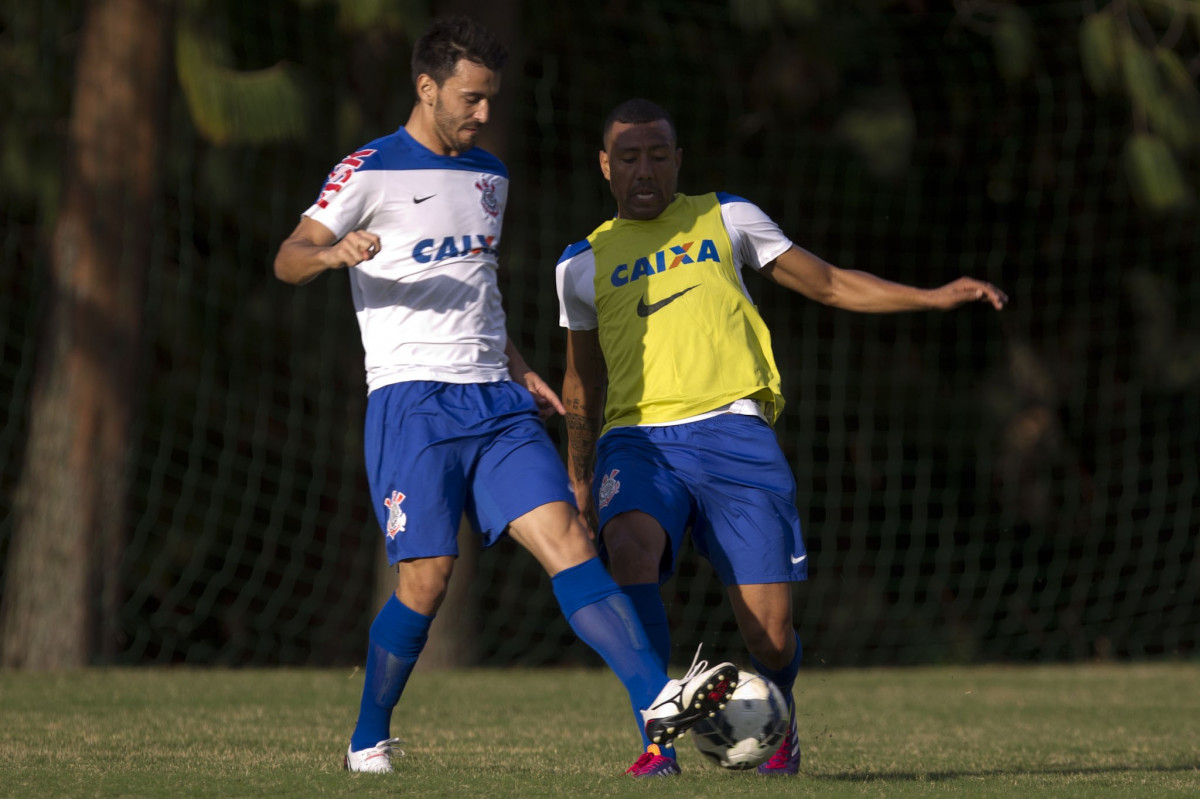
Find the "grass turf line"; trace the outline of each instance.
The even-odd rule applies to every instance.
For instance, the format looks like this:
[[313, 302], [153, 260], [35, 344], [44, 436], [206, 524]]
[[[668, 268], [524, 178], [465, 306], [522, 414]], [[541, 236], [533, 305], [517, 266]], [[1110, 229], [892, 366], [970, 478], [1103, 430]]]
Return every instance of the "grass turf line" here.
[[1200, 664], [1161, 664], [1013, 667], [955, 667], [802, 671], [798, 691], [804, 763], [799, 779], [766, 781], [753, 773], [725, 772], [703, 762], [686, 737], [679, 748], [683, 776], [666, 780], [633, 780], [620, 774], [638, 754], [631, 712], [620, 684], [607, 671], [578, 669], [417, 671], [394, 717], [393, 733], [403, 738], [408, 753], [393, 776], [348, 775], [339, 769], [357, 707], [362, 675], [354, 670], [100, 669], [40, 674], [0, 671], [0, 797], [82, 796], [211, 797], [268, 796], [595, 796], [712, 797], [767, 796], [1194, 796], [1200, 788]]

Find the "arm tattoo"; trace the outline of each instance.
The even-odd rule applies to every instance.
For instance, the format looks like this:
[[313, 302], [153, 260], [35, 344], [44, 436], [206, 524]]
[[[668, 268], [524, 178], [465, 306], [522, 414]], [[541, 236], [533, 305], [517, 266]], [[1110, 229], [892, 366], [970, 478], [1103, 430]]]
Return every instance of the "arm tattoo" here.
[[580, 413], [578, 407], [581, 403], [567, 404], [567, 411], [564, 417], [568, 433], [569, 462], [572, 480], [591, 480], [593, 468], [596, 438], [595, 424], [587, 415]]

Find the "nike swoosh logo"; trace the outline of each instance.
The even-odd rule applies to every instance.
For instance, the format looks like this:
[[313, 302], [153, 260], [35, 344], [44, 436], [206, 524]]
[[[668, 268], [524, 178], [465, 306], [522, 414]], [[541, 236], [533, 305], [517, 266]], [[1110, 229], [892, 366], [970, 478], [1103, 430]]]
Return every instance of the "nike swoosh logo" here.
[[429, 195], [425, 197], [421, 197], [419, 198], [414, 196], [413, 200], [414, 204], [420, 204], [433, 197], [437, 195], [435, 194], [433, 195]]
[[808, 556], [806, 554], [798, 557], [794, 556], [791, 556], [791, 562], [793, 565], [798, 564], [805, 560]]
[[636, 311], [638, 316], [643, 317], [647, 317], [656, 312], [693, 289], [699, 287], [697, 284], [649, 305], [646, 305], [643, 298], [639, 298]]

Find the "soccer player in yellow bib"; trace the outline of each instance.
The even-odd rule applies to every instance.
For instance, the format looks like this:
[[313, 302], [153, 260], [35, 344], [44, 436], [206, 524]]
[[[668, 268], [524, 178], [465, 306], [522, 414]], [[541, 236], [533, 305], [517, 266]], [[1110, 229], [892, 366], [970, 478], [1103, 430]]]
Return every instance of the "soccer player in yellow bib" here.
[[[561, 324], [569, 331], [563, 397], [568, 429], [569, 469], [581, 514], [597, 526], [602, 549], [616, 582], [631, 599], [659, 657], [666, 664], [671, 646], [659, 586], [673, 571], [684, 533], [690, 526], [696, 551], [709, 560], [726, 589], [755, 670], [781, 688], [789, 704], [790, 728], [777, 753], [757, 770], [766, 775], [796, 775], [801, 759], [793, 691], [803, 649], [793, 624], [791, 583], [807, 579], [807, 557], [795, 503], [796, 483], [771, 427], [784, 407], [769, 332], [746, 291], [741, 271], [748, 266], [776, 284], [834, 308], [873, 313], [955, 308], [969, 302], [984, 302], [1002, 310], [1008, 297], [993, 285], [966, 276], [932, 290], [897, 284], [864, 272], [837, 268], [792, 243], [759, 208], [742, 198], [721, 193], [693, 196], [675, 193], [682, 155], [670, 114], [652, 102], [636, 98], [620, 104], [605, 121], [599, 163], [617, 204], [617, 215], [565, 251], [556, 268]], [[673, 750], [644, 741], [648, 750], [629, 772], [640, 777], [679, 774]]]

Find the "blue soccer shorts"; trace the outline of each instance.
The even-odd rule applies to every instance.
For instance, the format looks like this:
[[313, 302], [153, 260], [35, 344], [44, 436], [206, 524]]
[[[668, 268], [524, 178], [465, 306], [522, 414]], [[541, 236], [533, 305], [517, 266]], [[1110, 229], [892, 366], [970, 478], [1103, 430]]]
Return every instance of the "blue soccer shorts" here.
[[796, 482], [771, 427], [758, 417], [727, 413], [694, 422], [662, 427], [618, 427], [604, 434], [599, 441], [593, 490], [601, 528], [616, 515], [636, 509], [654, 517], [667, 533], [670, 548], [660, 568], [660, 583], [673, 573], [685, 532], [690, 526], [694, 547], [712, 566], [725, 586], [800, 581], [807, 579], [808, 561], [795, 502]]
[[385, 535], [389, 564], [408, 559], [458, 554], [457, 534], [463, 512], [488, 547], [494, 544], [513, 520], [548, 502], [565, 501], [575, 507], [575, 499], [564, 464], [539, 417], [531, 394], [523, 387], [511, 381], [465, 384], [413, 380], [384, 386], [369, 394], [365, 423], [364, 446], [371, 501]]

